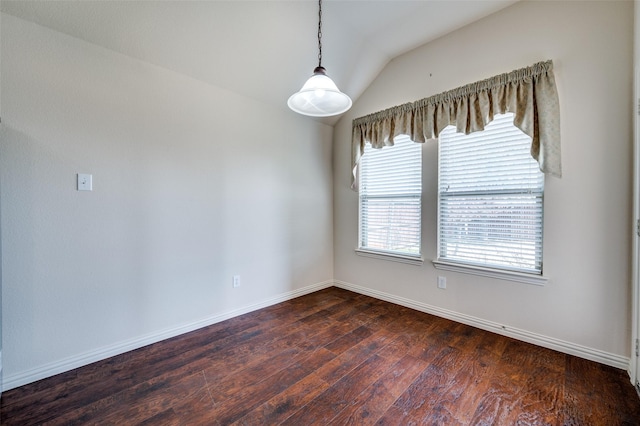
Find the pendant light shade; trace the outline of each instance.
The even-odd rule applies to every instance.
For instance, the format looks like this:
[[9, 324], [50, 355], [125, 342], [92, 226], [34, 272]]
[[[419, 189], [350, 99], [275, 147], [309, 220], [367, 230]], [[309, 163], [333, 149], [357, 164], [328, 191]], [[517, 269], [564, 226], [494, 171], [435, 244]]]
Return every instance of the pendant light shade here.
[[352, 106], [352, 102], [348, 95], [341, 92], [333, 81], [326, 74], [325, 68], [321, 66], [322, 54], [321, 32], [322, 20], [322, 2], [319, 0], [319, 5], [318, 14], [319, 18], [318, 27], [318, 66], [314, 69], [314, 73], [306, 82], [300, 91], [292, 95], [287, 101], [289, 108], [298, 113], [309, 116], [322, 117], [337, 115], [346, 111]]
[[320, 117], [332, 116], [343, 113], [351, 107], [352, 103], [351, 99], [345, 94], [339, 91], [335, 83], [327, 76], [324, 68], [320, 66], [314, 69], [314, 73], [306, 82], [300, 91], [294, 94], [289, 98], [288, 103], [289, 108], [296, 112], [304, 115]]

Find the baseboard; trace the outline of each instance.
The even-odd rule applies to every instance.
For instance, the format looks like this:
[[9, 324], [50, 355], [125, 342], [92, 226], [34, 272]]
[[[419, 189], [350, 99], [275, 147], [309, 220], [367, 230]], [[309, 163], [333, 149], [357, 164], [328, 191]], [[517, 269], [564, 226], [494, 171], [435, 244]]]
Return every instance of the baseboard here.
[[629, 358], [547, 336], [520, 329], [507, 326], [501, 324], [464, 314], [383, 292], [341, 281], [334, 281], [334, 286], [420, 311], [475, 327], [547, 348], [625, 370], [629, 368], [630, 362]]
[[314, 284], [270, 298], [261, 302], [205, 318], [201, 320], [157, 332], [152, 333], [94, 350], [70, 357], [25, 371], [5, 376], [2, 382], [2, 392], [83, 366], [117, 355], [155, 343], [241, 315], [333, 286], [333, 280]]
[[211, 316], [195, 322], [149, 334], [70, 357], [32, 369], [2, 377], [2, 392], [111, 357], [189, 332], [241, 315], [317, 291], [334, 286], [458, 322], [523, 341], [625, 370], [629, 370], [630, 362], [629, 358], [516, 328], [505, 326], [497, 323], [383, 292], [341, 281], [325, 281], [279, 295], [261, 302], [216, 315]]

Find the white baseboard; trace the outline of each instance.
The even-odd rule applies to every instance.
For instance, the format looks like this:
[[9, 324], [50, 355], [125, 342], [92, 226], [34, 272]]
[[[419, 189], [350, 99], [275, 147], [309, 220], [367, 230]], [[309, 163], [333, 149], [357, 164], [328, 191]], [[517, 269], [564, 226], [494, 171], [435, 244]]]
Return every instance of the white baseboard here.
[[393, 303], [444, 318], [509, 337], [568, 354], [576, 356], [625, 370], [629, 369], [630, 362], [629, 358], [547, 336], [516, 328], [505, 326], [501, 324], [464, 314], [430, 305], [383, 292], [341, 281], [334, 281], [334, 286]]
[[117, 355], [133, 350], [173, 337], [205, 327], [228, 319], [292, 299], [310, 293], [333, 286], [334, 281], [325, 281], [279, 295], [261, 302], [230, 311], [215, 315], [181, 326], [152, 333], [70, 357], [35, 368], [5, 376], [2, 381], [2, 392], [83, 366]]
[[2, 392], [117, 355], [133, 350], [241, 315], [329, 287], [334, 286], [458, 322], [530, 343], [625, 370], [629, 370], [630, 358], [516, 328], [504, 326], [498, 323], [437, 307], [398, 296], [341, 281], [325, 281], [283, 294], [252, 305], [205, 318], [195, 322], [149, 334], [70, 357], [32, 369], [2, 377]]

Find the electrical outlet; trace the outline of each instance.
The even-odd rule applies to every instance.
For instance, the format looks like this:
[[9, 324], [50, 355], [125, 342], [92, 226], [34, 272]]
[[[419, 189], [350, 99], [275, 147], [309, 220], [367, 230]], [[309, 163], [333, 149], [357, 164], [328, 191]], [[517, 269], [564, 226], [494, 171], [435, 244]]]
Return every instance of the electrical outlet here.
[[77, 190], [80, 191], [92, 191], [92, 175], [90, 174], [82, 174], [78, 173], [77, 176]]
[[240, 286], [240, 276], [238, 275], [234, 275], [232, 279], [232, 283], [234, 288], [236, 288]]
[[446, 277], [442, 276], [438, 276], [437, 285], [439, 289], [446, 289]]

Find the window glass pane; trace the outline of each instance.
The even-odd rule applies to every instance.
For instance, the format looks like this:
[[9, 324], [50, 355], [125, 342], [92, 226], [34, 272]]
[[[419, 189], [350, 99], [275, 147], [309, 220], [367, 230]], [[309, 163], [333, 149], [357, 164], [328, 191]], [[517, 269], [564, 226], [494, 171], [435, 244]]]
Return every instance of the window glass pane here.
[[397, 136], [393, 147], [374, 149], [367, 143], [359, 165], [360, 181], [359, 236], [359, 247], [363, 249], [415, 256], [420, 256], [421, 236], [421, 194], [422, 190], [421, 179], [421, 144], [415, 143], [405, 136]]
[[483, 131], [466, 135], [455, 132], [455, 128], [449, 127], [439, 135], [439, 259], [482, 266], [542, 274], [542, 228], [544, 175], [539, 170], [538, 163], [529, 155], [531, 139], [514, 126], [512, 114], [498, 115]]

